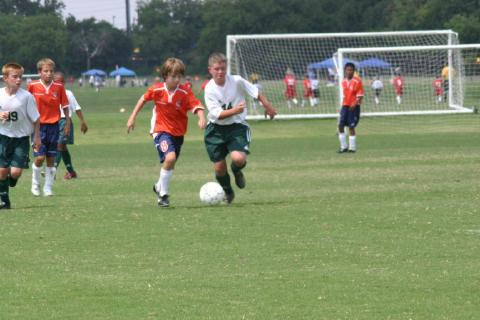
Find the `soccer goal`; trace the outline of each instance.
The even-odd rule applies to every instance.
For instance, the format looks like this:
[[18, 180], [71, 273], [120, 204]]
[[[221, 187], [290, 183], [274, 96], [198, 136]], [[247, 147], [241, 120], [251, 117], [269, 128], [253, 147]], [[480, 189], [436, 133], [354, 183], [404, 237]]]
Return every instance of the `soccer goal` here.
[[[429, 114], [470, 113], [475, 112], [475, 100], [480, 82], [480, 44], [460, 45], [418, 46], [364, 48], [340, 48], [334, 58], [336, 66], [344, 66], [346, 62], [351, 62], [358, 66], [358, 75], [362, 78], [365, 94], [362, 106], [362, 115], [368, 116], [414, 115]], [[344, 68], [338, 67], [339, 84], [343, 76]], [[342, 98], [342, 90], [338, 89], [339, 102]]]
[[[339, 76], [334, 57], [339, 48], [418, 46], [445, 45], [458, 45], [458, 35], [451, 30], [427, 31], [383, 32], [353, 33], [300, 34], [246, 35], [227, 35], [227, 43], [228, 73], [233, 74], [238, 74], [257, 83], [261, 90], [279, 111], [279, 118], [319, 118], [336, 117], [339, 102], [338, 85]], [[260, 108], [256, 108], [255, 101], [250, 101], [251, 105], [248, 118], [253, 119], [264, 119]], [[393, 75], [393, 70], [383, 69], [382, 73], [389, 72]], [[294, 85], [287, 88], [286, 81]]]

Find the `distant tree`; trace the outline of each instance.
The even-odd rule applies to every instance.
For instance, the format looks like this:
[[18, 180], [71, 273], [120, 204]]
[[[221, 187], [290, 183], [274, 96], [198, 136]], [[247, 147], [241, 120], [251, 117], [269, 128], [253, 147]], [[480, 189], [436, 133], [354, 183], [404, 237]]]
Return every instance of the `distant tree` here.
[[23, 64], [28, 72], [36, 72], [36, 63], [40, 58], [47, 57], [52, 58], [60, 67], [64, 63], [66, 43], [66, 33], [65, 26], [60, 16], [54, 15], [18, 16], [12, 15], [8, 16], [0, 15], [0, 60], [5, 61], [17, 61]]
[[140, 2], [138, 9], [138, 21], [134, 31], [134, 40], [135, 46], [141, 50], [143, 57], [148, 65], [152, 67], [161, 64], [166, 58], [174, 56], [183, 60], [187, 65], [187, 72], [192, 72], [192, 65], [197, 57], [197, 44], [200, 33], [204, 25], [201, 13], [202, 13], [203, 1], [199, 0], [153, 0], [148, 2]]
[[42, 14], [52, 14], [56, 15], [61, 16], [61, 12], [64, 7], [63, 1], [53, 0], [48, 0], [42, 1], [38, 0], [34, 1], [26, 0], [0, 0], [0, 13], [6, 15], [11, 15], [30, 16]]
[[127, 65], [132, 51], [132, 42], [125, 32], [115, 28], [110, 23], [103, 21], [98, 22], [93, 18], [77, 21], [73, 16], [69, 16], [66, 20], [66, 26], [69, 37], [69, 41], [67, 45], [67, 53], [66, 58], [68, 70], [72, 72], [80, 72], [89, 69], [93, 66], [104, 69], [110, 69], [118, 64]]

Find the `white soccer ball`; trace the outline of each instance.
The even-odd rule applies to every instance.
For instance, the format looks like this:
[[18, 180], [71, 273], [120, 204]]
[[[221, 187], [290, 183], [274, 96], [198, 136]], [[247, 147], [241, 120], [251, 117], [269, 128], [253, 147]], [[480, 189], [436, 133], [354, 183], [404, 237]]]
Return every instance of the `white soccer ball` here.
[[225, 197], [225, 193], [223, 189], [219, 183], [215, 182], [206, 182], [201, 188], [199, 193], [200, 201], [205, 204], [211, 205], [215, 205], [220, 203], [224, 201]]

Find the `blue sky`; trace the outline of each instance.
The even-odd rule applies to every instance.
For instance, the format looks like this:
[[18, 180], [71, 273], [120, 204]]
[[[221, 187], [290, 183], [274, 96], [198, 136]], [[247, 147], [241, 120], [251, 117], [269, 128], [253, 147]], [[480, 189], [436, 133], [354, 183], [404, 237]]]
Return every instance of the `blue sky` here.
[[[96, 18], [98, 20], [105, 20], [111, 23], [116, 27], [122, 29], [126, 29], [126, 0], [62, 0], [66, 7], [63, 11], [65, 17], [70, 14], [74, 16], [79, 20], [92, 17]], [[136, 20], [136, 4], [137, 0], [130, 0], [130, 10], [132, 22]]]

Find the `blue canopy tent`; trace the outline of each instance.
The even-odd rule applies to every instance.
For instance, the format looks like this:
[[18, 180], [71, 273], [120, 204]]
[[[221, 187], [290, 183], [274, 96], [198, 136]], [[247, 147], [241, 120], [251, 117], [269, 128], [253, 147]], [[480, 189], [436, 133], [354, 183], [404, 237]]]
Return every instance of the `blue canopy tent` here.
[[103, 77], [107, 76], [107, 73], [105, 71], [98, 69], [91, 69], [87, 71], [82, 73], [83, 76], [98, 76]]
[[124, 67], [121, 67], [109, 73], [110, 78], [111, 77], [115, 77], [118, 75], [120, 75], [122, 77], [135, 77], [136, 75], [136, 73], [132, 70], [128, 69]]
[[[308, 65], [307, 68], [309, 70], [324, 69], [333, 68], [331, 69], [336, 69], [336, 65], [333, 59], [334, 58], [330, 58], [319, 62], [315, 62]], [[345, 58], [343, 61], [344, 65], [349, 62], [353, 63], [357, 66], [360, 64], [356, 61]]]
[[387, 62], [383, 60], [376, 58], [372, 58], [364, 60], [358, 63], [361, 68], [376, 68], [389, 69], [393, 66]]

